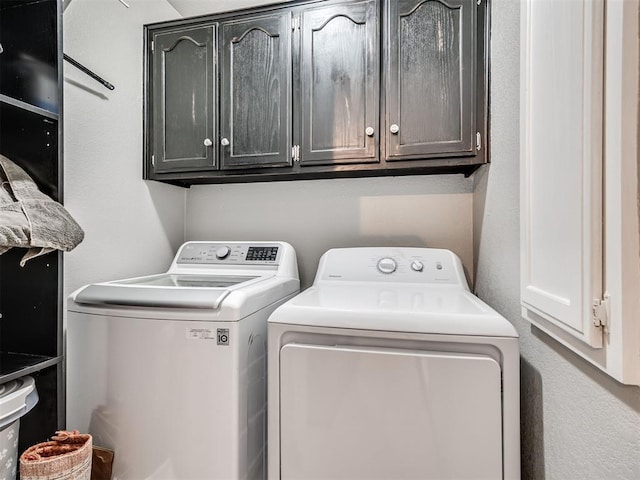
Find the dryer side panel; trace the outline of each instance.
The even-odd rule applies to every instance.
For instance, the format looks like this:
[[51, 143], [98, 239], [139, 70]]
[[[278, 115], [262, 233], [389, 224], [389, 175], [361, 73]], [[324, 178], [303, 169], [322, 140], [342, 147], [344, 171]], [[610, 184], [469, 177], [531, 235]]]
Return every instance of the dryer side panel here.
[[280, 417], [281, 479], [325, 479], [457, 479], [502, 478], [501, 372], [497, 361], [485, 355], [419, 351], [388, 348], [286, 344], [280, 351], [281, 396]]

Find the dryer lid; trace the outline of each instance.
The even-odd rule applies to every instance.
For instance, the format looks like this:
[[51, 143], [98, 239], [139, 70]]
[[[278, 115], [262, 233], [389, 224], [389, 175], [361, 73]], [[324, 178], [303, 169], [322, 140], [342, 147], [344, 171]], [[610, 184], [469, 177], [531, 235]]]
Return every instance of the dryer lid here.
[[485, 303], [465, 289], [453, 286], [429, 287], [403, 285], [400, 289], [391, 284], [363, 285], [352, 284], [348, 285], [325, 285], [311, 287], [276, 310], [268, 320], [272, 323], [278, 323], [337, 328], [433, 334], [508, 337], [518, 337], [517, 333], [512, 324]]

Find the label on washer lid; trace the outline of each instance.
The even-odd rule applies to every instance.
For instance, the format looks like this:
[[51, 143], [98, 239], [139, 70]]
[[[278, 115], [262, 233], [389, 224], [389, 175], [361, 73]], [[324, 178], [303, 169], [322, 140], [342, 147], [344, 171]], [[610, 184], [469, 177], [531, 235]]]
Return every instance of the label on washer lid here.
[[186, 328], [186, 335], [187, 339], [204, 340], [216, 340], [216, 330], [211, 328]]

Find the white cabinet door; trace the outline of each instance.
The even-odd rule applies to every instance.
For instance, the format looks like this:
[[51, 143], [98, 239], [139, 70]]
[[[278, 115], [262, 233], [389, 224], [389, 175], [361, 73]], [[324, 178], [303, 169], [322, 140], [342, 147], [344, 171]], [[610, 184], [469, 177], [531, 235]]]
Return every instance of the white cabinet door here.
[[353, 480], [358, 479], [502, 479], [502, 414], [500, 365], [493, 359], [483, 355], [405, 350], [386, 348], [287, 344], [280, 350], [280, 441], [281, 479]]
[[552, 334], [558, 329], [596, 348], [602, 347], [603, 330], [592, 321], [593, 300], [602, 298], [602, 226], [603, 68], [604, 2], [598, 0], [550, 1], [529, 0], [523, 4], [521, 74], [522, 87], [521, 102], [521, 212], [522, 218], [521, 241], [521, 294], [524, 316], [542, 329]]

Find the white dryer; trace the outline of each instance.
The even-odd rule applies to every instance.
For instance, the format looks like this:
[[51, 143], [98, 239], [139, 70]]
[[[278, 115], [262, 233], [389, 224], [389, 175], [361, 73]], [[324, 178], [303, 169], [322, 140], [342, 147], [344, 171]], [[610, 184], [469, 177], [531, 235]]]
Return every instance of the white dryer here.
[[69, 297], [67, 331], [67, 422], [68, 427], [92, 433], [95, 444], [115, 450], [113, 478], [119, 480], [170, 479], [174, 480], [217, 479], [258, 479], [266, 477], [266, 320], [274, 309], [300, 291], [295, 251], [289, 244], [278, 242], [188, 242], [179, 249], [167, 273], [85, 286]]
[[277, 309], [270, 317], [268, 326], [269, 424], [269, 480], [284, 479], [351, 480], [360, 479], [518, 479], [520, 475], [519, 408], [519, 350], [517, 333], [510, 323], [469, 291], [460, 259], [448, 250], [420, 248], [350, 248], [329, 250], [321, 259], [313, 286]]

